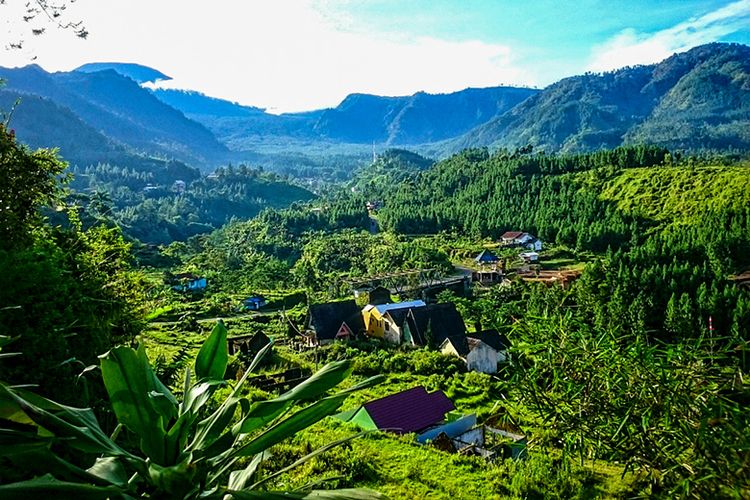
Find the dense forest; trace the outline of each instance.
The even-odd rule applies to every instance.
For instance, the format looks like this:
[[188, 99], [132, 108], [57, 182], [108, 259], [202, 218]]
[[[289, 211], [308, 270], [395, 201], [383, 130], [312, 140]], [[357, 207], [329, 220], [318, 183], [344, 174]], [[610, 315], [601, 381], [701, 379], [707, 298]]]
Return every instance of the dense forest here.
[[[177, 162], [140, 170], [105, 164], [70, 170], [50, 151], [29, 151], [4, 129], [0, 135], [4, 172], [0, 215], [2, 274], [0, 402], [4, 447], [0, 492], [59, 491], [198, 497], [204, 484], [242, 499], [241, 488], [259, 495], [298, 488], [368, 488], [399, 498], [432, 492], [440, 498], [567, 498], [579, 496], [743, 497], [750, 489], [747, 340], [750, 336], [750, 291], [734, 278], [750, 268], [750, 220], [747, 163], [732, 157], [688, 157], [657, 147], [626, 147], [579, 155], [545, 155], [529, 147], [513, 150], [469, 149], [436, 164], [405, 151], [390, 151], [359, 172], [349, 186], [332, 188], [321, 198], [257, 167], [226, 167], [207, 178]], [[351, 296], [351, 282], [374, 275], [427, 268], [448, 277], [510, 230], [529, 231], [543, 240], [547, 259], [571, 262], [581, 274], [568, 288], [510, 279], [504, 286], [474, 288], [468, 295], [443, 292], [434, 300], [453, 303], [471, 331], [494, 328], [510, 339], [512, 363], [493, 376], [467, 371], [454, 360], [427, 348], [392, 347], [369, 338], [302, 351], [289, 348], [303, 327], [308, 305]], [[324, 417], [359, 402], [418, 384], [445, 391], [461, 407], [485, 418], [500, 416], [531, 436], [528, 459], [491, 461], [453, 455], [379, 433], [351, 439], [355, 431]], [[284, 394], [243, 386], [252, 370], [294, 366], [313, 371], [328, 363], [306, 383]], [[264, 332], [279, 342], [270, 365], [227, 355], [227, 328], [234, 334]], [[262, 292], [282, 311], [253, 316], [237, 310], [237, 299]], [[174, 291], [164, 281], [182, 272], [208, 277], [208, 289], [196, 294]], [[257, 483], [238, 479], [235, 463], [244, 465]], [[132, 408], [141, 408], [155, 426], [133, 418]], [[425, 467], [443, 470], [446, 479], [437, 483]], [[380, 498], [371, 491], [356, 490], [357, 498]], [[404, 465], [399, 471], [382, 465], [392, 459]], [[93, 408], [74, 411], [59, 403]], [[368, 212], [366, 202], [382, 202]]]

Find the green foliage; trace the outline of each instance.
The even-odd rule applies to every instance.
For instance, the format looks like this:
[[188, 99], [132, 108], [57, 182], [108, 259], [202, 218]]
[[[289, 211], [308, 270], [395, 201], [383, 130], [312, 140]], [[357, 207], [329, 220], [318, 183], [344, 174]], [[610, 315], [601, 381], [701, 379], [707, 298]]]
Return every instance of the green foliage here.
[[118, 230], [96, 225], [84, 230], [76, 212], [72, 209], [58, 227], [50, 227], [41, 216], [41, 210], [56, 198], [59, 188], [57, 177], [64, 167], [53, 154], [43, 151], [31, 152], [15, 143], [13, 138], [2, 129], [0, 133], [2, 169], [9, 173], [3, 180], [2, 196], [9, 196], [10, 209], [0, 209], [3, 225], [0, 249], [0, 333], [20, 337], [17, 348], [23, 355], [0, 366], [0, 378], [8, 382], [39, 384], [42, 394], [54, 394], [63, 402], [86, 402], [87, 392], [69, 383], [82, 369], [96, 361], [96, 355], [116, 343], [129, 341], [141, 328], [142, 283], [140, 274], [132, 270], [129, 249]]
[[[34, 494], [76, 494], [102, 498], [114, 496], [147, 496], [181, 498], [257, 498], [283, 494], [265, 491], [265, 483], [348, 439], [328, 443], [287, 467], [263, 478], [257, 477], [258, 465], [268, 457], [268, 449], [335, 412], [350, 393], [377, 384], [381, 378], [374, 377], [332, 395], [324, 395], [343, 381], [351, 371], [349, 362], [343, 361], [328, 364], [303, 383], [276, 398], [262, 401], [251, 401], [241, 396], [242, 385], [271, 344], [260, 352], [243, 377], [217, 407], [211, 403], [212, 394], [224, 384], [223, 375], [227, 366], [226, 329], [219, 323], [201, 349], [195, 364], [195, 382], [187, 369], [181, 402], [156, 377], [143, 348], [116, 347], [101, 357], [102, 376], [120, 428], [138, 441], [137, 452], [117, 443], [117, 437], [104, 435], [92, 411], [62, 406], [50, 400], [0, 383], [0, 416], [3, 427], [0, 439], [0, 448], [11, 461], [19, 456], [31, 457], [50, 474], [25, 481], [0, 486], [0, 494], [14, 498]], [[344, 490], [340, 492], [299, 493], [299, 498], [381, 498], [377, 493]], [[237, 461], [244, 457], [253, 457], [244, 468], [237, 468]], [[96, 459], [86, 457], [81, 452], [94, 454]], [[299, 404], [308, 404], [300, 409], [294, 408]]]
[[237, 167], [230, 166], [217, 169], [211, 177], [200, 177], [197, 171], [179, 167], [179, 163], [173, 162], [153, 168], [130, 168], [126, 166], [103, 164], [74, 170], [73, 188], [82, 192], [95, 192], [93, 196], [76, 195], [77, 200], [84, 204], [90, 217], [97, 218], [103, 213], [121, 225], [126, 234], [141, 241], [154, 244], [168, 244], [174, 241], [183, 241], [194, 235], [209, 232], [236, 218], [248, 220], [267, 208], [284, 208], [294, 203], [312, 200], [315, 196], [305, 189], [291, 184], [275, 174], [241, 165]]
[[65, 164], [60, 161], [54, 152], [43, 150], [32, 152], [17, 143], [13, 134], [7, 131], [4, 125], [0, 124], [0, 171], [4, 173], [0, 178], [0, 249], [7, 249], [28, 240], [32, 227], [39, 224], [39, 210], [54, 200], [58, 192], [58, 177], [65, 170]]

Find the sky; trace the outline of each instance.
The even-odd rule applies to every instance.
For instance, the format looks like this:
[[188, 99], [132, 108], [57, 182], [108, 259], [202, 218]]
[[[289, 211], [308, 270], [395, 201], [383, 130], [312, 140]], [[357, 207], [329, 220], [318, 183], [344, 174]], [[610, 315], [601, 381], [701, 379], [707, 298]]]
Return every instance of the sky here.
[[[173, 78], [159, 86], [196, 90], [218, 97], [279, 112], [300, 111], [336, 106], [347, 94], [358, 92], [385, 95], [407, 95], [419, 91], [436, 93], [499, 85], [543, 87], [565, 77], [589, 71], [600, 72], [638, 64], [649, 64], [701, 44], [717, 41], [750, 43], [750, 0], [574, 0], [77, 0], [64, 11], [63, 21], [83, 21], [90, 34], [85, 41], [40, 19], [24, 23], [22, 9], [27, 0], [8, 0], [0, 6], [0, 66], [20, 66], [35, 63], [50, 71], [69, 71], [86, 62], [132, 62], [152, 67]], [[45, 35], [31, 36], [31, 27], [46, 27]], [[22, 49], [3, 48], [23, 39]]]

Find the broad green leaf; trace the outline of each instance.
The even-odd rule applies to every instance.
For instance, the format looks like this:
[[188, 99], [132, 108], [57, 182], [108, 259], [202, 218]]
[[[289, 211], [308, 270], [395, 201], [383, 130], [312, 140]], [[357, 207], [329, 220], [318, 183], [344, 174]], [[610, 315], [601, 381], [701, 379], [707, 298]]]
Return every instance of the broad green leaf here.
[[181, 405], [181, 414], [190, 412], [197, 414], [202, 407], [210, 398], [214, 390], [220, 386], [227, 384], [222, 380], [208, 380], [198, 383], [192, 387], [186, 392]]
[[[133, 457], [114, 443], [103, 433], [90, 409], [80, 409], [63, 406], [36, 395], [22, 391], [17, 392], [0, 383], [0, 401], [11, 399], [36, 424], [60, 438], [68, 438], [67, 444], [72, 447], [86, 452], [97, 453], [107, 453], [113, 455], [127, 455]], [[45, 407], [54, 410], [48, 412]]]
[[190, 428], [195, 419], [194, 415], [190, 413], [186, 413], [181, 415], [168, 431], [165, 440], [165, 464], [173, 464], [177, 462], [178, 458], [185, 449], [189, 435]]
[[151, 481], [161, 490], [168, 493], [174, 498], [180, 498], [193, 488], [193, 480], [198, 470], [192, 462], [192, 455], [187, 455], [183, 461], [176, 465], [165, 467], [154, 464], [149, 464], [149, 473]]
[[117, 347], [100, 357], [103, 379], [113, 408], [119, 422], [140, 438], [141, 450], [156, 463], [163, 463], [164, 457], [164, 439], [165, 435], [163, 419], [157, 411], [148, 395], [150, 383], [147, 373], [135, 350], [127, 347]]
[[227, 331], [222, 321], [219, 320], [206, 341], [204, 343], [199, 352], [195, 362], [195, 372], [199, 380], [206, 379], [223, 380], [228, 361]]
[[280, 422], [262, 433], [232, 454], [235, 456], [244, 456], [253, 455], [263, 451], [317, 422], [323, 418], [334, 413], [338, 409], [345, 399], [347, 395], [341, 395], [323, 399], [297, 412], [290, 417]]
[[248, 466], [244, 469], [234, 471], [230, 473], [227, 487], [231, 490], [240, 490], [244, 489], [247, 483], [251, 480], [264, 458], [264, 453], [260, 453], [255, 455]]
[[103, 479], [114, 485], [122, 487], [126, 487], [128, 482], [128, 477], [125, 468], [119, 458], [115, 457], [101, 457], [96, 459], [96, 463], [86, 471], [89, 473]]
[[202, 421], [198, 423], [196, 435], [194, 440], [190, 447], [192, 449], [205, 449], [225, 431], [233, 419], [239, 400], [236, 398], [228, 397], [219, 408], [208, 417]]
[[351, 373], [351, 363], [347, 360], [329, 363], [301, 384], [283, 394], [277, 398], [265, 401], [256, 402], [251, 406], [244, 419], [236, 425], [234, 430], [235, 434], [244, 434], [252, 432], [272, 421], [281, 414], [289, 407], [298, 401], [315, 399], [337, 385]]
[[60, 481], [48, 474], [31, 480], [3, 485], [0, 485], [0, 498], [7, 500], [28, 500], [32, 498], [73, 498], [86, 500], [91, 499], [103, 499], [120, 497], [122, 491], [119, 487], [113, 486], [104, 487], [85, 484]]
[[137, 355], [145, 371], [148, 390], [155, 408], [167, 421], [177, 417], [178, 403], [176, 399], [169, 389], [160, 381], [153, 371], [145, 351], [143, 344], [140, 344], [137, 350]]
[[52, 443], [54, 439], [47, 437], [41, 437], [35, 432], [28, 432], [11, 429], [0, 429], [0, 456], [7, 457], [23, 454], [36, 452], [49, 447]]

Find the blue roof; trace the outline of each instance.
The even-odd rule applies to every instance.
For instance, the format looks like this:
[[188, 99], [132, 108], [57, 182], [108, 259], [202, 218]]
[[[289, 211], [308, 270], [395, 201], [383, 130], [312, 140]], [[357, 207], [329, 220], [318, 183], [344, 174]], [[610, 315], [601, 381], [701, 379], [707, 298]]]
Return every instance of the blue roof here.
[[426, 306], [425, 302], [421, 300], [415, 300], [411, 301], [397, 303], [383, 304], [374, 307], [381, 315], [390, 310], [400, 309], [404, 308], [408, 308], [421, 307]]

